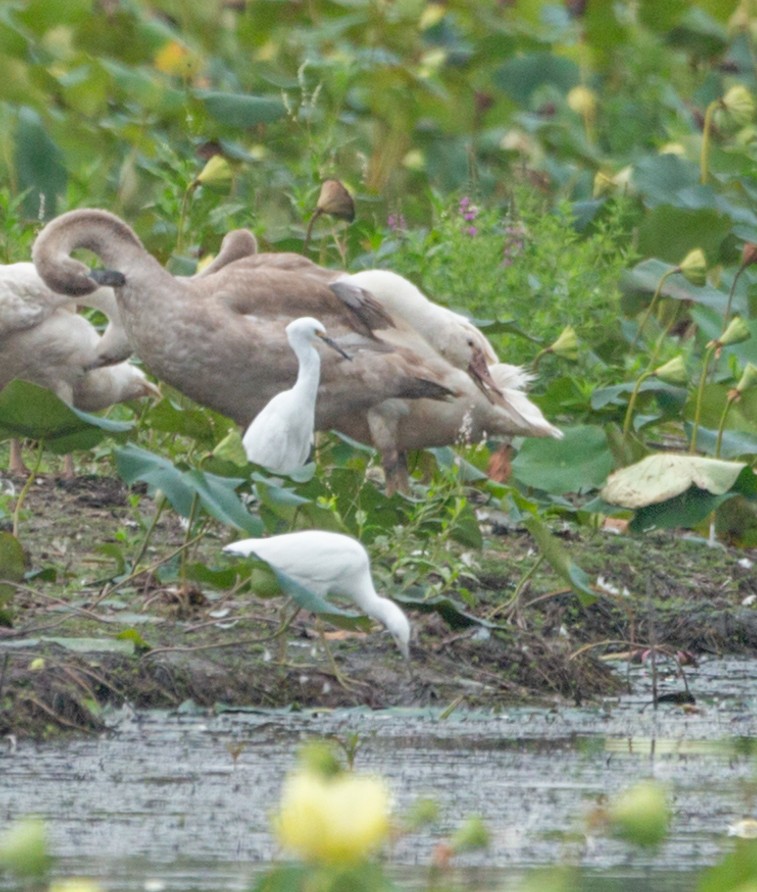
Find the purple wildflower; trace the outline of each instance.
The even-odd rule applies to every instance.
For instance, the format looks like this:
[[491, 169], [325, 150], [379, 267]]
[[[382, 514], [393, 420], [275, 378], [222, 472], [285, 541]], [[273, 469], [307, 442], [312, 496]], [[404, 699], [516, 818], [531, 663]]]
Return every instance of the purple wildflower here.
[[472, 203], [470, 197], [464, 195], [459, 202], [459, 212], [467, 222], [472, 222], [478, 216], [479, 210], [477, 206]]
[[407, 228], [405, 219], [403, 213], [390, 213], [387, 218], [387, 225], [390, 230], [395, 231], [402, 231]]
[[515, 259], [525, 248], [527, 232], [522, 223], [518, 222], [513, 222], [508, 225], [505, 230], [505, 239], [503, 247], [503, 256], [502, 265], [506, 267], [512, 265]]

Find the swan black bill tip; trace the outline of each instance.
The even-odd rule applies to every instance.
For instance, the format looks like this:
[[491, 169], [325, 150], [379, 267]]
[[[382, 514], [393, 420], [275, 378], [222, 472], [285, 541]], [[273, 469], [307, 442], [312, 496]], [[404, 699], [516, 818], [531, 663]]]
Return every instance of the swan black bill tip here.
[[96, 282], [99, 286], [118, 287], [123, 287], [126, 283], [126, 278], [120, 271], [101, 268], [96, 268], [89, 271], [89, 278]]

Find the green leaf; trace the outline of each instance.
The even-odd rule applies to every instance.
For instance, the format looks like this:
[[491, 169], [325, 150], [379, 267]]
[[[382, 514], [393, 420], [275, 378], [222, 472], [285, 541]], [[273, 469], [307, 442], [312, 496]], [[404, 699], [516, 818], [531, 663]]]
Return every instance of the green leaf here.
[[33, 383], [17, 379], [9, 383], [0, 393], [0, 439], [12, 437], [27, 438], [45, 441], [45, 445], [55, 452], [62, 453], [91, 448], [108, 435], [116, 436], [124, 434], [134, 428], [130, 422], [118, 422], [83, 412], [68, 405], [50, 391]]
[[548, 52], [535, 52], [516, 56], [505, 63], [493, 73], [493, 80], [497, 87], [509, 94], [519, 105], [526, 106], [537, 88], [547, 85], [551, 85], [566, 94], [570, 89], [580, 83], [580, 73], [577, 64], [566, 58]]
[[705, 253], [711, 262], [719, 256], [721, 245], [730, 232], [733, 222], [728, 216], [713, 209], [692, 210], [678, 206], [664, 204], [655, 208], [643, 217], [638, 229], [638, 251], [644, 256], [660, 256], [664, 260], [676, 265], [692, 248], [701, 248]]
[[[692, 486], [717, 496], [722, 495], [733, 488], [744, 470], [755, 476], [744, 462], [731, 462], [693, 455], [684, 455], [669, 453], [658, 453], [646, 457], [639, 462], [619, 470], [610, 475], [600, 495], [607, 502], [633, 509], [661, 503], [684, 494]], [[738, 491], [746, 484], [743, 480]]]
[[244, 480], [221, 477], [194, 469], [183, 473], [183, 478], [197, 494], [207, 513], [223, 523], [257, 536], [263, 532], [264, 528], [260, 519], [250, 514], [243, 505], [235, 491], [236, 487]]
[[140, 480], [147, 484], [150, 491], [160, 490], [178, 513], [185, 517], [191, 517], [193, 504], [196, 497], [208, 514], [222, 522], [257, 536], [264, 530], [261, 521], [248, 513], [235, 491], [243, 479], [221, 477], [195, 469], [184, 471], [178, 469], [168, 460], [129, 443], [125, 448], [116, 450], [116, 467], [119, 474], [128, 485]]
[[701, 875], [697, 887], [697, 892], [747, 892], [757, 881], [757, 839], [735, 839], [733, 850], [728, 852], [720, 862], [707, 870]]
[[130, 642], [138, 652], [148, 652], [151, 648], [150, 646], [136, 629], [132, 628], [129, 628], [122, 631], [115, 636], [118, 641], [123, 641]]
[[9, 627], [12, 623], [12, 612], [11, 607], [15, 593], [15, 586], [11, 583], [18, 583], [24, 579], [25, 567], [25, 560], [23, 548], [18, 539], [8, 532], [0, 531], [0, 625]]
[[192, 508], [194, 494], [184, 480], [181, 472], [168, 460], [132, 444], [126, 446], [115, 451], [116, 470], [123, 480], [129, 485], [139, 481], [146, 483], [151, 494], [158, 490], [162, 492], [172, 506], [182, 516], [189, 518]]
[[562, 494], [572, 492], [585, 492], [600, 486], [614, 466], [614, 460], [604, 431], [599, 426], [578, 426], [563, 429], [565, 435], [563, 440], [529, 438], [525, 440], [512, 464], [513, 475], [518, 482], [554, 494]]
[[639, 160], [633, 169], [632, 181], [636, 189], [645, 196], [647, 205], [654, 207], [661, 204], [678, 204], [679, 192], [697, 186], [700, 178], [698, 165], [685, 159], [670, 153], [649, 155]]
[[15, 149], [14, 154], [19, 193], [29, 189], [24, 201], [24, 208], [28, 216], [37, 220], [42, 210], [46, 219], [55, 215], [58, 197], [64, 194], [67, 186], [67, 174], [62, 154], [45, 129], [40, 116], [35, 110], [23, 106], [20, 111], [15, 136]]
[[524, 519], [524, 524], [537, 543], [541, 552], [553, 569], [571, 588], [576, 594], [582, 606], [587, 606], [597, 601], [597, 596], [591, 589], [588, 575], [575, 563], [560, 542], [552, 534], [536, 515], [527, 515]]
[[[693, 286], [681, 275], [676, 274], [668, 277], [663, 285], [662, 295], [677, 300], [697, 303], [715, 309], [721, 317], [727, 302], [727, 294], [708, 285], [702, 286]], [[663, 274], [670, 271], [671, 265], [675, 265], [678, 261], [667, 263], [657, 259], [648, 259], [638, 264], [630, 270], [624, 272], [620, 282], [623, 292], [641, 292], [649, 294], [650, 298], [654, 293]], [[688, 246], [678, 257], [679, 261], [688, 250]]]
[[629, 524], [629, 529], [636, 533], [643, 533], [662, 528], [693, 528], [726, 501], [734, 497], [737, 493], [731, 492], [719, 495], [715, 495], [703, 490], [692, 487], [681, 494], [663, 502], [649, 505], [638, 510]]
[[253, 127], [259, 124], [270, 123], [283, 117], [287, 110], [279, 98], [254, 96], [244, 94], [210, 91], [196, 91], [195, 95], [202, 101], [208, 112], [215, 120], [224, 125], [241, 128]]
[[130, 656], [135, 653], [135, 643], [131, 640], [119, 640], [119, 638], [100, 638], [41, 636], [38, 642], [55, 644], [67, 650], [78, 653], [112, 653]]

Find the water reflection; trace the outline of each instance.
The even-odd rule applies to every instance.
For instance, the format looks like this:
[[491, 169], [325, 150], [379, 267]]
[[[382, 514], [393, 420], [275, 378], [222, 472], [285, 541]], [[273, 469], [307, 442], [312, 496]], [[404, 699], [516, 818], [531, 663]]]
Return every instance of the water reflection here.
[[[632, 697], [588, 709], [517, 709], [496, 717], [459, 711], [442, 721], [436, 711], [243, 712], [208, 715], [122, 714], [112, 734], [98, 739], [45, 744], [20, 742], [15, 752], [0, 753], [0, 813], [3, 823], [32, 812], [47, 817], [60, 874], [100, 877], [108, 890], [141, 890], [161, 883], [166, 890], [235, 890], [248, 888], [250, 878], [278, 855], [267, 824], [285, 773], [293, 764], [299, 742], [314, 736], [329, 736], [346, 742], [351, 734], [359, 735], [358, 769], [381, 773], [391, 785], [400, 813], [421, 795], [438, 799], [442, 817], [432, 831], [397, 841], [388, 859], [403, 888], [424, 889], [434, 847], [471, 814], [482, 814], [493, 836], [490, 851], [462, 858], [454, 881], [469, 892], [517, 889], [521, 878], [537, 866], [563, 864], [581, 867], [581, 890], [648, 890], [652, 876], [655, 890], [691, 890], [693, 872], [715, 861], [733, 845], [726, 835], [730, 823], [755, 813], [757, 786], [754, 755], [757, 726], [750, 664], [727, 661], [702, 665], [694, 679], [699, 701], [697, 711], [684, 712], [680, 707], [644, 708], [648, 697]], [[629, 853], [627, 846], [603, 836], [587, 836], [584, 816], [599, 800], [650, 774], [669, 786], [675, 813], [670, 837], [657, 853]]]

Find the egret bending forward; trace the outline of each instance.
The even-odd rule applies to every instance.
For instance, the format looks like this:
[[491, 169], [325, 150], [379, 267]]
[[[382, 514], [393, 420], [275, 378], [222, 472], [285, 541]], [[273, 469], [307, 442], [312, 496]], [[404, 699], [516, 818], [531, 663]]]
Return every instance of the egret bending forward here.
[[338, 533], [316, 530], [309, 530], [283, 534], [264, 539], [252, 538], [231, 543], [224, 548], [225, 552], [242, 556], [255, 555], [322, 598], [330, 594], [348, 598], [364, 613], [382, 623], [392, 635], [404, 657], [409, 659], [410, 624], [404, 612], [392, 601], [377, 594], [371, 577], [369, 556], [364, 547], [352, 537]]
[[263, 466], [276, 473], [288, 474], [305, 465], [309, 454], [315, 425], [315, 406], [320, 376], [320, 357], [315, 345], [317, 338], [329, 345], [347, 359], [351, 358], [335, 342], [326, 336], [326, 329], [320, 321], [311, 317], [301, 317], [288, 324], [285, 329], [289, 343], [298, 360], [298, 375], [293, 387], [274, 396], [257, 415], [249, 426], [243, 438], [243, 444], [248, 460]]

